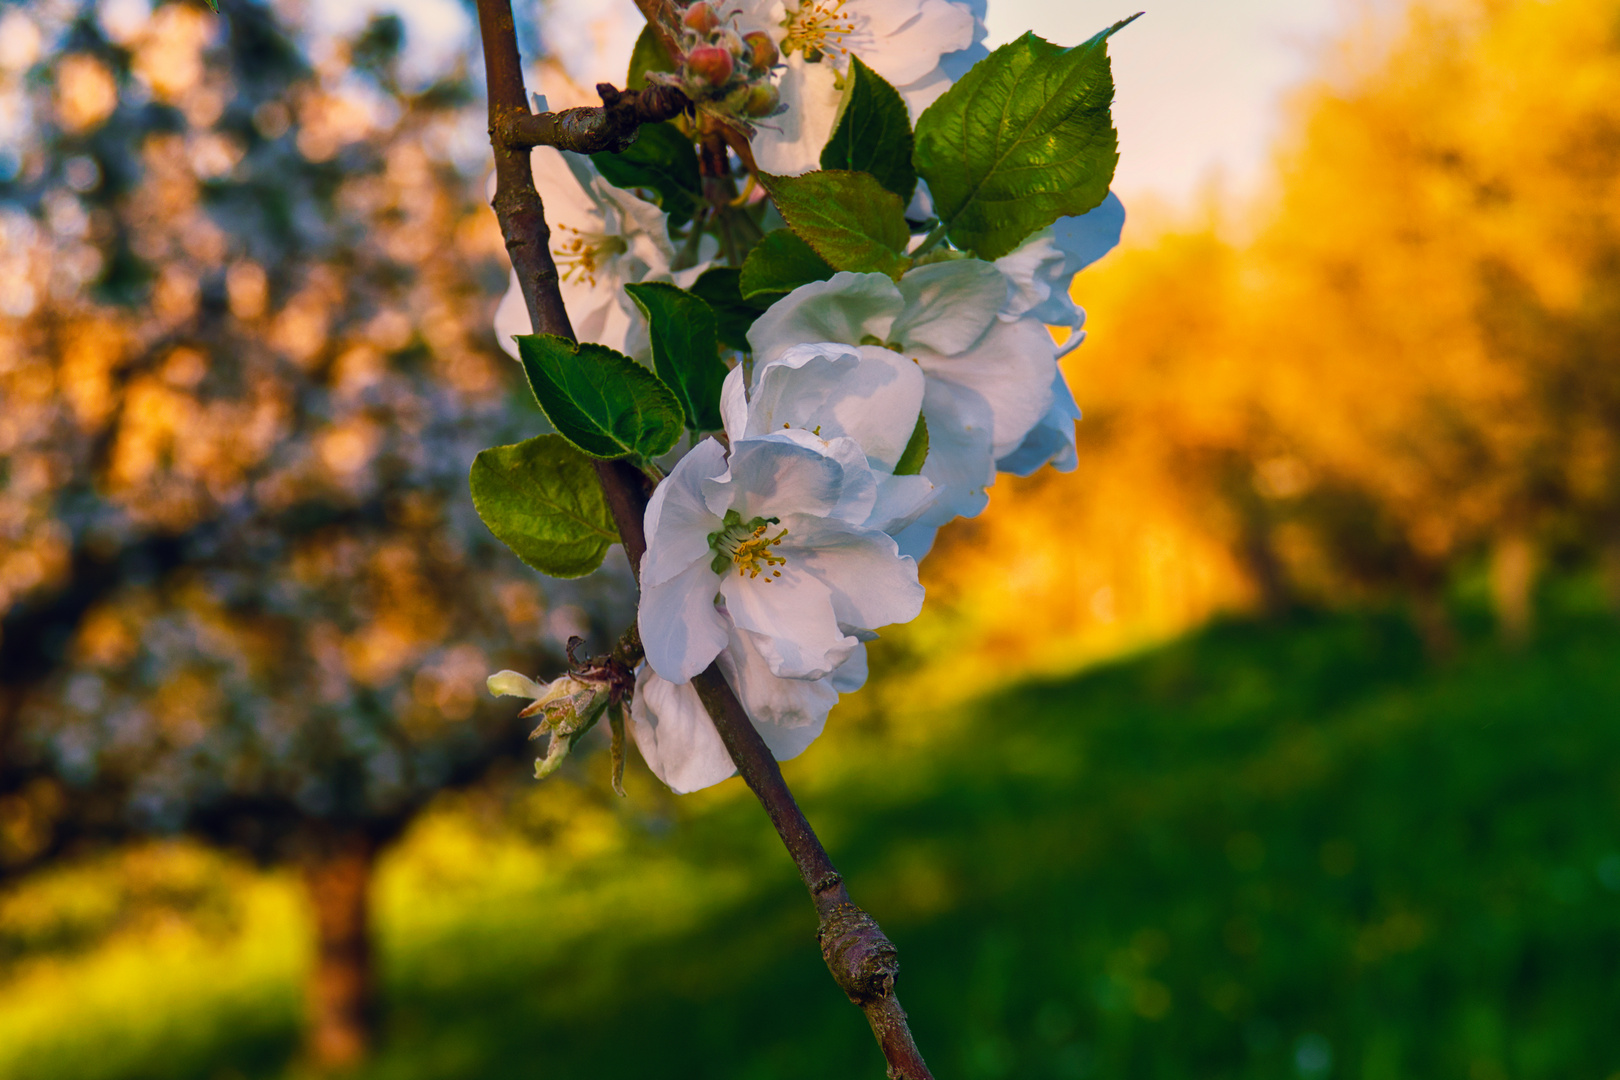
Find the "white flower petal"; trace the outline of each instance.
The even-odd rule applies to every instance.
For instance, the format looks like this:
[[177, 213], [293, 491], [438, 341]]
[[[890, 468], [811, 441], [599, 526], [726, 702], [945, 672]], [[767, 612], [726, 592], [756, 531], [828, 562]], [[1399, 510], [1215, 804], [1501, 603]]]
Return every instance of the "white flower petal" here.
[[[992, 460], [1013, 451], [1051, 406], [1053, 377], [1056, 370], [1055, 346], [1044, 324], [1026, 318], [1013, 322], [994, 320], [988, 333], [973, 348], [949, 357], [923, 351], [917, 356], [930, 382], [942, 380], [970, 390], [989, 406]], [[936, 426], [930, 421], [931, 438]]]
[[844, 497], [846, 463], [830, 455], [825, 449], [783, 433], [788, 437], [749, 438], [733, 443], [726, 476], [702, 483], [708, 505], [723, 517], [725, 508], [735, 509], [745, 522], [757, 517], [780, 517], [787, 513], [830, 514]]
[[490, 694], [497, 696], [515, 696], [533, 700], [541, 698], [546, 694], [546, 686], [529, 677], [510, 670], [504, 670], [488, 676], [485, 684]]
[[934, 482], [924, 475], [895, 476], [890, 474], [879, 474], [872, 511], [860, 524], [892, 535], [916, 521], [933, 506], [940, 493]]
[[1126, 212], [1121, 200], [1110, 191], [1101, 204], [1086, 214], [1059, 218], [1052, 227], [1059, 247], [1064, 253], [1072, 274], [1096, 262], [1119, 244], [1126, 219]]
[[941, 0], [852, 0], [842, 8], [854, 29], [841, 39], [841, 48], [858, 56], [892, 85], [904, 85], [922, 77], [938, 65], [940, 57], [967, 47], [974, 34], [974, 17], [967, 5]]
[[1125, 220], [1124, 207], [1111, 192], [1101, 205], [1084, 215], [1061, 218], [1053, 225], [1036, 233], [1017, 249], [994, 264], [1007, 276], [1010, 287], [1009, 298], [1001, 313], [1004, 319], [1031, 317], [1052, 326], [1067, 326], [1077, 330], [1083, 324], [1084, 314], [1069, 297], [1069, 288], [1075, 273], [1099, 259], [1118, 243]]
[[787, 565], [778, 567], [780, 578], [763, 574], [757, 578], [738, 573], [726, 574], [719, 586], [729, 614], [735, 625], [758, 635], [756, 643], [772, 674], [785, 678], [808, 679], [823, 678], [847, 658], [858, 640], [839, 631], [833, 601], [827, 585], [818, 577], [806, 571], [804, 553], [789, 553]]
[[848, 659], [830, 677], [830, 683], [840, 694], [856, 692], [864, 686], [868, 678], [868, 659], [866, 646], [863, 642], [855, 648]]
[[894, 534], [899, 549], [902, 554], [920, 563], [930, 552], [941, 524], [919, 521]]
[[720, 579], [706, 561], [692, 562], [683, 572], [662, 583], [643, 586], [639, 604], [637, 621], [647, 661], [661, 676], [676, 682], [686, 682], [707, 667], [726, 644], [727, 620], [717, 609], [714, 602]]
[[964, 352], [980, 340], [1008, 299], [1008, 282], [995, 265], [976, 259], [960, 259], [916, 267], [903, 275], [898, 286], [905, 305], [890, 332], [903, 348], [923, 347], [947, 356]]
[[[829, 712], [838, 701], [839, 692], [832, 683], [839, 675], [820, 679], [784, 679], [773, 674], [760, 649], [758, 636], [749, 631], [735, 628], [729, 647], [722, 656], [722, 669], [754, 725], [777, 760], [788, 760], [801, 754], [822, 732]], [[860, 668], [864, 674], [865, 647], [858, 644], [854, 652], [861, 657]], [[839, 670], [850, 667], [849, 660]]]
[[719, 783], [737, 771], [695, 689], [689, 682], [677, 684], [659, 677], [649, 665], [640, 669], [630, 711], [631, 734], [651, 771], [677, 794], [684, 794]]
[[807, 63], [799, 53], [786, 58], [778, 89], [785, 111], [775, 116], [755, 121], [756, 133], [751, 142], [756, 162], [766, 172], [781, 175], [797, 175], [819, 168], [821, 151], [832, 133], [843, 92], [837, 86], [838, 72], [830, 63]]
[[747, 435], [765, 435], [792, 428], [814, 431], [824, 439], [851, 437], [861, 446], [874, 468], [892, 472], [912, 435], [923, 397], [924, 379], [919, 366], [877, 345], [853, 347], [831, 343], [809, 343], [792, 347], [773, 360], [756, 366], [754, 387], [748, 406]]
[[928, 421], [930, 436], [929, 450], [921, 473], [939, 489], [934, 504], [917, 519], [919, 524], [941, 525], [958, 516], [973, 517], [983, 510], [988, 500], [986, 490], [994, 481], [994, 458], [991, 450], [994, 419], [990, 404], [974, 390], [943, 379], [929, 379], [923, 410]]
[[1053, 403], [1047, 414], [1026, 436], [1023, 442], [1013, 452], [997, 460], [996, 470], [1020, 476], [1028, 476], [1047, 464], [1061, 472], [1073, 471], [1078, 465], [1074, 424], [1082, 416], [1060, 370], [1055, 376], [1053, 386]]
[[790, 566], [814, 576], [825, 586], [838, 622], [868, 629], [912, 620], [920, 613], [925, 596], [913, 561], [900, 556], [894, 540], [882, 532], [840, 522], [799, 518], [783, 519], [789, 528], [788, 540], [781, 546]]
[[640, 569], [640, 578], [643, 588], [670, 580], [694, 562], [708, 563], [712, 557], [706, 537], [721, 526], [720, 516], [710, 512], [705, 503], [703, 481], [724, 474], [726, 470], [725, 450], [716, 440], [709, 438], [702, 441], [688, 453], [654, 491], [644, 517], [644, 528], [648, 544]]
[[869, 336], [881, 341], [889, 340], [891, 327], [905, 305], [898, 287], [886, 275], [839, 272], [826, 281], [803, 285], [778, 301], [757, 319], [747, 334], [757, 363], [767, 363], [795, 345], [810, 342], [837, 342], [856, 346]]
[[520, 287], [516, 271], [512, 270], [510, 274], [509, 288], [503, 296], [494, 316], [495, 332], [500, 347], [515, 360], [521, 357], [513, 337], [517, 335], [527, 336], [533, 332], [531, 320]]

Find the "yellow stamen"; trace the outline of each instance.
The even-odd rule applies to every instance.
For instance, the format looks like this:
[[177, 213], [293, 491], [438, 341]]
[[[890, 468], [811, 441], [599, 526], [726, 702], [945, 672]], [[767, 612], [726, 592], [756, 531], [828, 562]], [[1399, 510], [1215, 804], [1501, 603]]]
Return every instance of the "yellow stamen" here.
[[816, 61], [828, 52], [841, 53], [848, 51], [843, 46], [843, 38], [855, 31], [853, 20], [843, 11], [848, 0], [801, 0], [799, 6], [789, 14], [784, 23], [788, 34], [781, 45], [784, 55], [797, 49], [803, 52], [806, 60]]
[[732, 553], [732, 560], [737, 565], [740, 576], [745, 574], [751, 578], [758, 578], [763, 572], [770, 571], [770, 576], [766, 578], [766, 583], [781, 576], [781, 572], [774, 567], [786, 565], [786, 558], [772, 553], [769, 548], [779, 545], [789, 530], [784, 529], [774, 537], [767, 537], [767, 525], [761, 523], [747, 539], [740, 542]]
[[554, 256], [561, 281], [581, 283], [593, 287], [597, 284], [596, 274], [612, 256], [622, 254], [628, 250], [628, 243], [620, 236], [583, 231], [559, 222], [557, 229], [568, 236], [555, 248]]

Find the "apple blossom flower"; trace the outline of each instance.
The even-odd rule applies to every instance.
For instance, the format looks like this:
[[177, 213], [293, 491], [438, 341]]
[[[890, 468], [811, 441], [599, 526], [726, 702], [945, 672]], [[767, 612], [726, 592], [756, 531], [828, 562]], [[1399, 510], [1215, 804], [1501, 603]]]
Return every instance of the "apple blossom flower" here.
[[1000, 319], [1008, 298], [1008, 280], [995, 265], [966, 257], [931, 263], [908, 270], [897, 283], [882, 274], [837, 273], [826, 281], [804, 285], [776, 303], [756, 321], [749, 334], [757, 364], [769, 364], [803, 341], [880, 345], [917, 364], [924, 377], [923, 416], [927, 422], [930, 448], [921, 473], [939, 489], [936, 501], [911, 526], [895, 533], [908, 555], [925, 553], [938, 527], [956, 516], [974, 516], [986, 506], [997, 459], [1014, 452], [1052, 409], [1057, 371], [1055, 346], [1044, 325], [1032, 318]]
[[[1068, 291], [1074, 275], [1118, 246], [1125, 219], [1124, 206], [1111, 191], [1100, 205], [1084, 215], [1060, 218], [1054, 225], [1040, 231], [1013, 252], [995, 262], [1009, 281], [1009, 299], [999, 315], [1003, 319], [1035, 318], [1051, 326], [1066, 326], [1071, 333], [1059, 348], [1060, 358], [1083, 343], [1085, 312], [1075, 305]], [[1026, 477], [1048, 464], [1060, 471], [1072, 471], [1078, 463], [1073, 425], [1081, 414], [1060, 371], [1054, 376], [1052, 405], [1047, 414], [1028, 433], [1018, 448], [996, 460], [998, 471]]]
[[893, 534], [926, 511], [936, 495], [933, 483], [921, 475], [893, 475], [916, 429], [924, 395], [924, 378], [918, 365], [880, 346], [852, 346], [830, 342], [798, 344], [763, 362], [752, 364], [752, 385], [747, 384], [749, 366], [734, 367], [722, 386], [721, 413], [727, 437], [733, 441], [791, 430], [810, 433], [828, 444], [828, 452], [837, 453], [831, 440], [850, 439], [860, 448], [876, 479], [877, 493], [871, 514], [861, 524]]
[[848, 438], [828, 440], [789, 429], [771, 435], [734, 441], [729, 454], [713, 439], [705, 439], [682, 459], [654, 492], [645, 516], [648, 547], [642, 561], [638, 623], [648, 665], [674, 684], [687, 682], [726, 649], [733, 628], [747, 630], [771, 674], [784, 679], [818, 679], [828, 675], [853, 654], [863, 631], [917, 617], [924, 597], [913, 560], [901, 556], [891, 536], [861, 523], [871, 517], [877, 497], [875, 478], [858, 446]]
[[[718, 656], [719, 668], [775, 758], [786, 761], [802, 753], [822, 732], [829, 712], [841, 693], [857, 691], [867, 680], [866, 646], [861, 642], [831, 674], [818, 679], [785, 679], [773, 674], [749, 631], [732, 626], [727, 646]], [[679, 795], [717, 784], [737, 771], [692, 683], [672, 683], [643, 664], [630, 709], [631, 734], [650, 770]]]
[[1080, 344], [1084, 314], [1069, 297], [1069, 286], [1075, 274], [1098, 260], [1118, 245], [1125, 221], [1125, 210], [1117, 196], [1110, 192], [1101, 204], [1086, 214], [1059, 218], [1053, 225], [1037, 232], [1016, 249], [994, 263], [1008, 279], [1010, 287], [1008, 300], [1000, 312], [1004, 320], [1031, 316], [1048, 325], [1068, 327], [1075, 331], [1065, 343], [1067, 351]]
[[[635, 357], [645, 357], [649, 348], [645, 319], [623, 288], [625, 284], [646, 281], [672, 281], [686, 287], [708, 266], [704, 263], [678, 273], [671, 270], [676, 258], [663, 210], [628, 191], [615, 187], [598, 174], [588, 157], [548, 147], [537, 147], [531, 157], [534, 180], [552, 225], [551, 250], [559, 272], [560, 288], [579, 340], [599, 343]], [[507, 292], [495, 312], [495, 332], [502, 349], [517, 359], [514, 337], [534, 332], [514, 269]]]
[[941, 58], [972, 47], [982, 26], [970, 4], [948, 0], [739, 0], [735, 7], [737, 25], [743, 32], [768, 32], [781, 51], [784, 68], [778, 88], [786, 111], [760, 127], [752, 142], [756, 160], [765, 171], [791, 176], [817, 167], [822, 149], [832, 131], [842, 94], [841, 78], [854, 54], [902, 93], [913, 120], [949, 86], [952, 79], [941, 70]]

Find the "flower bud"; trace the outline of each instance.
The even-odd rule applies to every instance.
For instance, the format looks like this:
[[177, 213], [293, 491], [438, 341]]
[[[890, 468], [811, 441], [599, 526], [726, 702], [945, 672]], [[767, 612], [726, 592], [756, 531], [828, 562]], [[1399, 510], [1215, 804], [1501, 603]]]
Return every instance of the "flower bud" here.
[[713, 5], [703, 0], [699, 0], [687, 7], [682, 17], [682, 25], [705, 37], [720, 26], [720, 18]]
[[733, 30], [729, 28], [723, 28], [716, 33], [713, 40], [715, 44], [728, 50], [736, 62], [744, 59], [746, 50], [742, 38]]
[[769, 34], [763, 31], [753, 31], [743, 36], [746, 49], [746, 58], [751, 69], [757, 73], [762, 73], [777, 64], [779, 60], [779, 51], [774, 41]]
[[724, 47], [715, 45], [702, 45], [690, 50], [686, 60], [686, 70], [689, 77], [714, 88], [723, 87], [729, 82], [736, 67], [732, 53]]
[[770, 116], [777, 111], [780, 101], [780, 95], [776, 87], [767, 83], [759, 83], [749, 87], [748, 94], [741, 107], [741, 111], [748, 116], [756, 118]]

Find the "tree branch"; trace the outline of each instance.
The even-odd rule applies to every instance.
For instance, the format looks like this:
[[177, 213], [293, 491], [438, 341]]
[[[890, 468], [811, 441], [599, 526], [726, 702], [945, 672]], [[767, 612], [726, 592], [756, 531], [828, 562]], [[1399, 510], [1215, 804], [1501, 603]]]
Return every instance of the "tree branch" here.
[[[893, 991], [898, 968], [897, 951], [873, 918], [851, 901], [845, 885], [786, 785], [776, 761], [716, 665], [712, 664], [693, 682], [740, 774], [761, 803], [809, 890], [819, 918], [818, 941], [833, 979], [867, 1017], [894, 1080], [932, 1080]], [[530, 173], [529, 148], [538, 145], [590, 145], [631, 135], [641, 113], [652, 115], [667, 104], [640, 94], [632, 104], [603, 92], [604, 108], [537, 117], [529, 115], [509, 0], [476, 0], [487, 66], [491, 142], [495, 157], [497, 187], [493, 203], [536, 331], [574, 337], [562, 300], [542, 206]], [[645, 548], [644, 517], [649, 493], [640, 472], [620, 462], [597, 462], [597, 473], [636, 577]], [[669, 0], [636, 0], [670, 55], [680, 57]]]
[[690, 101], [679, 88], [664, 86], [650, 86], [643, 90], [618, 91], [611, 83], [599, 83], [596, 88], [604, 103], [598, 107], [583, 107], [506, 119], [501, 136], [508, 146], [515, 148], [549, 146], [578, 153], [621, 152], [633, 143], [642, 124], [669, 120], [692, 107]]

